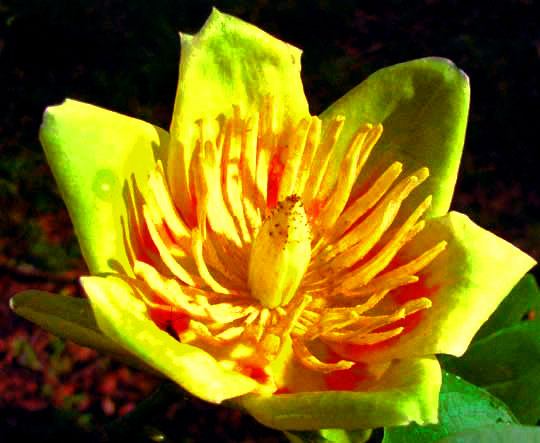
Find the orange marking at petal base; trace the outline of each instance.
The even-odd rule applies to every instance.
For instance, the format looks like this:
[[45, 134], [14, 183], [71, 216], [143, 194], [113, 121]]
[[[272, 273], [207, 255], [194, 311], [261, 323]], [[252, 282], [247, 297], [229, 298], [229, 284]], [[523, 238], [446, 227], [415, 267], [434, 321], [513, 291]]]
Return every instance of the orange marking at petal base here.
[[311, 203], [310, 207], [306, 211], [309, 218], [310, 222], [317, 219], [319, 216], [326, 203], [327, 202], [319, 199], [314, 199]]
[[366, 371], [367, 365], [363, 363], [355, 363], [350, 369], [342, 370], [338, 370], [324, 375], [325, 383], [329, 390], [340, 391], [352, 391], [356, 390], [359, 384], [368, 380], [371, 378], [369, 372]]
[[142, 248], [143, 254], [139, 254], [139, 257], [141, 260], [151, 262], [150, 258], [150, 254], [158, 255], [159, 253], [158, 249], [153, 241], [150, 233], [146, 225], [146, 223], [142, 223], [141, 229], [138, 233], [138, 239]]
[[421, 278], [418, 282], [404, 286], [395, 291], [391, 294], [395, 301], [399, 304], [403, 304], [411, 300], [419, 298], [427, 298], [431, 299], [432, 295], [438, 291], [440, 285], [435, 285], [429, 288], [425, 284]]
[[239, 372], [251, 378], [261, 384], [265, 384], [269, 382], [270, 378], [269, 374], [261, 367], [255, 366], [245, 365], [247, 366], [242, 366]]
[[278, 148], [278, 152], [273, 155], [270, 162], [268, 175], [267, 194], [267, 206], [271, 209], [277, 206], [277, 199], [280, 183], [283, 173], [285, 167], [280, 157], [280, 150], [282, 149]]
[[[397, 304], [402, 305], [409, 301], [420, 298], [426, 298], [431, 299], [433, 294], [439, 290], [440, 285], [434, 285], [430, 287], [426, 286], [425, 281], [425, 276], [419, 275], [419, 281], [405, 285], [394, 290], [389, 294]], [[408, 262], [401, 257], [396, 256], [383, 271], [389, 272], [402, 266]]]
[[[377, 329], [373, 332], [384, 332], [399, 327], [405, 328], [400, 335], [385, 340], [372, 345], [359, 345], [348, 343], [343, 343], [332, 346], [333, 350], [344, 357], [353, 360], [361, 360], [367, 354], [389, 348], [398, 342], [400, 338], [414, 330], [421, 322], [425, 310], [421, 310], [413, 313], [401, 319]], [[429, 298], [437, 291], [438, 286], [427, 288], [422, 278], [418, 282], [403, 286], [393, 291], [388, 296], [392, 298], [398, 305], [402, 305], [409, 301], [421, 298]]]
[[[368, 364], [361, 362], [356, 362], [351, 368], [342, 370], [335, 371], [330, 373], [324, 374], [325, 383], [328, 389], [338, 391], [352, 391], [356, 390], [359, 384], [368, 380], [373, 377], [368, 370]], [[328, 360], [333, 363], [339, 361], [342, 357], [331, 349], [328, 349]]]
[[[170, 307], [156, 307], [149, 309], [149, 315], [153, 322], [161, 329], [173, 335], [178, 335], [188, 329], [190, 320], [191, 320], [189, 316], [181, 312], [175, 311]], [[171, 330], [175, 333], [172, 334], [170, 330]]]
[[163, 329], [166, 327], [167, 322], [170, 318], [171, 314], [171, 310], [164, 307], [153, 308], [149, 309], [149, 315], [153, 322], [159, 327]]
[[175, 332], [177, 336], [182, 333], [186, 331], [189, 327], [190, 322], [191, 320], [189, 316], [181, 316], [181, 317], [170, 320], [170, 328]]
[[284, 394], [288, 394], [292, 393], [291, 389], [287, 387], [280, 387], [282, 388], [278, 388], [273, 394], [274, 395]]
[[414, 329], [420, 322], [424, 313], [423, 311], [419, 311], [408, 316], [389, 325], [377, 329], [376, 332], [384, 332], [384, 331], [392, 328], [403, 327], [404, 329], [400, 335], [385, 340], [372, 345], [359, 345], [348, 343], [343, 343], [332, 347], [336, 352], [348, 359], [362, 361], [363, 357], [370, 353], [386, 349], [396, 344], [402, 336]]
[[189, 215], [186, 216], [186, 220], [185, 221], [187, 225], [191, 228], [197, 226], [197, 201], [195, 189], [195, 185], [192, 181], [190, 184], [190, 197], [191, 195], [190, 203], [191, 205]]

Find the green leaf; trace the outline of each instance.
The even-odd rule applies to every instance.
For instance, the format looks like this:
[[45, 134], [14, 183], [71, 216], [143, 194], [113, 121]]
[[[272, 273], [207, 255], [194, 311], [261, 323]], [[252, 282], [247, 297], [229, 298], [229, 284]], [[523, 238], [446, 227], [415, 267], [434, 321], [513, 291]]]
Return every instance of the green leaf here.
[[16, 357], [17, 362], [22, 366], [34, 370], [41, 370], [43, 367], [34, 349], [29, 341], [28, 337], [16, 337], [11, 343], [11, 350], [12, 354]]
[[443, 373], [443, 382], [440, 395], [440, 422], [436, 425], [420, 426], [416, 424], [412, 424], [406, 427], [385, 429], [384, 443], [424, 443], [438, 441], [442, 438], [469, 430], [473, 430], [485, 425], [498, 424], [518, 424], [517, 420], [505, 404], [485, 391], [449, 373]]
[[538, 394], [540, 390], [540, 321], [525, 321], [504, 329], [483, 339], [476, 341], [462, 358], [454, 358], [441, 356], [445, 369], [459, 375], [472, 383], [482, 387], [503, 400], [512, 410], [523, 424], [535, 424], [540, 418], [540, 398]]
[[509, 328], [504, 329], [474, 343], [463, 357], [459, 358], [449, 359], [448, 368], [452, 369], [454, 373], [467, 379], [472, 383], [481, 386], [485, 386], [514, 379], [520, 374], [528, 371], [540, 363], [540, 322], [523, 322]]
[[468, 77], [451, 62], [441, 58], [424, 58], [381, 69], [373, 74], [327, 109], [321, 116], [326, 124], [332, 118], [340, 114], [346, 116], [345, 126], [338, 142], [341, 155], [356, 131], [364, 123], [383, 123], [383, 134], [371, 155], [359, 178], [359, 182], [370, 179], [374, 174], [395, 161], [403, 162], [405, 174], [409, 174], [421, 167], [428, 166], [432, 177], [404, 202], [411, 207], [415, 207], [429, 194], [433, 194], [433, 202], [428, 214], [432, 216], [443, 215], [448, 211], [455, 184], [464, 141], [470, 97]]
[[482, 427], [472, 431], [465, 432], [450, 436], [441, 440], [440, 443], [517, 443], [521, 442], [534, 443], [540, 443], [540, 428], [529, 426], [507, 425], [500, 424]]
[[501, 399], [510, 407], [521, 423], [533, 425], [537, 423], [540, 419], [540, 399], [538, 394], [540, 391], [540, 365], [536, 365], [534, 368], [528, 371], [523, 371], [523, 374], [510, 381], [486, 386], [484, 388], [497, 397]]
[[110, 355], [114, 358], [136, 368], [155, 373], [152, 369], [141, 361], [134, 357], [123, 348], [103, 334], [97, 325], [93, 312], [88, 300], [76, 298], [39, 291], [27, 291], [18, 294], [11, 298], [10, 307], [15, 313], [37, 324], [51, 333], [75, 342], [83, 346], [89, 347]]
[[491, 334], [520, 322], [528, 313], [532, 314], [534, 318], [540, 320], [537, 316], [540, 314], [540, 289], [533, 275], [528, 273], [519, 281], [509, 294], [503, 301], [494, 313], [482, 327], [476, 335], [474, 340], [478, 340], [486, 337]]

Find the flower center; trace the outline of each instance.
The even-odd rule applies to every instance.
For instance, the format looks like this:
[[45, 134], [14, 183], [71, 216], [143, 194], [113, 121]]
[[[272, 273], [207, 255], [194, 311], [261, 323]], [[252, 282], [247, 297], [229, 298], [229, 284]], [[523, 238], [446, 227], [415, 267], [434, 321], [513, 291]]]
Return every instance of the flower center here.
[[280, 201], [263, 223], [252, 245], [249, 262], [248, 283], [252, 296], [260, 301], [261, 305], [267, 308], [273, 308], [287, 305], [295, 294], [302, 280], [310, 262], [311, 254], [311, 236], [310, 229], [302, 202], [297, 195], [287, 197], [284, 201]]
[[[194, 139], [185, 141], [186, 148], [174, 159], [179, 162], [165, 172], [161, 164], [151, 173], [140, 205], [135, 205], [128, 221], [132, 228], [126, 238], [140, 297], [147, 304], [149, 315], [160, 328], [173, 332], [180, 341], [205, 349], [223, 365], [244, 373], [249, 368], [262, 375], [286, 345], [304, 368], [325, 373], [352, 367], [359, 347], [370, 347], [398, 337], [407, 332], [407, 321], [431, 307], [428, 288], [421, 290], [425, 268], [447, 247], [443, 240], [412, 256], [400, 252], [426, 225], [422, 218], [432, 199], [428, 197], [404, 214], [402, 203], [430, 174], [424, 167], [398, 180], [404, 166], [399, 162], [390, 163], [384, 172], [358, 187], [357, 178], [382, 132], [382, 125], [363, 124], [345, 146], [338, 143], [346, 119], [341, 115], [323, 125], [318, 117], [307, 117], [282, 133], [276, 128], [275, 105], [269, 98], [259, 111], [245, 117], [237, 106], [230, 118], [199, 121], [194, 127]], [[330, 362], [323, 349], [332, 349], [344, 359]], [[411, 295], [403, 296], [402, 287], [409, 285]], [[272, 391], [271, 380], [261, 382]]]

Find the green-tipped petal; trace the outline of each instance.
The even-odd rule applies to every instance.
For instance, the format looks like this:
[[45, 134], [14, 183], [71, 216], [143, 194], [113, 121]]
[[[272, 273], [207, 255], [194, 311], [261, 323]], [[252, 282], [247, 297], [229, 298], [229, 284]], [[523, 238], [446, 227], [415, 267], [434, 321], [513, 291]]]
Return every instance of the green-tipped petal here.
[[136, 368], [152, 372], [149, 366], [134, 357], [123, 348], [103, 334], [96, 324], [95, 318], [88, 300], [49, 293], [41, 291], [27, 291], [11, 297], [10, 306], [15, 313], [35, 323], [53, 334], [108, 354], [116, 359]]
[[433, 202], [428, 214], [432, 216], [444, 215], [448, 211], [455, 184], [464, 141], [470, 95], [468, 77], [449, 60], [438, 58], [426, 58], [400, 64], [379, 70], [328, 108], [321, 116], [326, 125], [334, 117], [340, 114], [346, 116], [346, 122], [339, 140], [340, 152], [349, 144], [355, 132], [365, 123], [383, 123], [383, 133], [359, 178], [359, 183], [369, 179], [395, 161], [402, 161], [405, 175], [425, 166], [429, 168], [431, 175], [427, 182], [406, 201], [406, 205], [415, 206], [429, 194], [433, 194]]
[[441, 369], [435, 358], [422, 358], [394, 362], [385, 374], [368, 391], [362, 392], [338, 391], [274, 395], [270, 397], [252, 395], [250, 394], [235, 400], [260, 422], [267, 426], [282, 430], [309, 430], [325, 428], [360, 429], [369, 429], [386, 426], [402, 426], [414, 421], [420, 424], [436, 423], [438, 419], [438, 400], [441, 381]]
[[125, 195], [127, 182], [133, 175], [138, 186], [144, 186], [148, 172], [155, 164], [157, 159], [165, 159], [168, 136], [164, 130], [139, 120], [84, 103], [68, 99], [60, 105], [47, 108], [40, 131], [40, 138], [48, 160], [72, 219], [86, 263], [92, 273], [118, 271], [121, 267], [125, 273], [130, 273], [126, 253], [121, 218], [126, 221], [127, 213]]
[[187, 123], [191, 125], [201, 118], [216, 118], [222, 114], [232, 115], [232, 105], [238, 105], [247, 113], [260, 110], [266, 96], [272, 96], [278, 109], [276, 128], [287, 128], [309, 113], [300, 73], [300, 50], [235, 17], [220, 12], [215, 8], [201, 30], [193, 36], [183, 34], [178, 87], [172, 124], [170, 133], [175, 136], [185, 130], [181, 127]]
[[395, 343], [390, 346], [384, 346], [370, 352], [363, 352], [360, 360], [371, 361], [383, 361], [394, 358], [401, 358], [442, 353], [460, 356], [465, 352], [474, 335], [520, 279], [536, 262], [532, 258], [509, 243], [476, 225], [463, 214], [452, 212], [443, 217], [428, 220], [423, 231], [408, 244], [401, 255], [404, 262], [418, 256], [441, 240], [448, 241], [447, 247], [421, 274], [422, 278], [421, 282], [428, 290], [432, 303], [432, 307], [422, 311], [421, 322], [410, 332], [406, 333]]
[[134, 296], [133, 289], [123, 280], [116, 277], [81, 277], [81, 283], [89, 298], [99, 327], [106, 335], [160, 373], [177, 383], [194, 395], [207, 401], [215, 403], [250, 392], [255, 388], [257, 382], [236, 372], [222, 368], [212, 356], [198, 348], [180, 342], [156, 326], [148, 317], [145, 304]]
[[189, 204], [188, 195], [190, 190], [186, 183], [186, 174], [195, 144], [192, 140], [199, 137], [199, 130], [193, 126], [201, 119], [208, 119], [213, 123], [204, 128], [209, 139], [215, 139], [218, 129], [218, 121], [222, 122], [224, 116], [232, 116], [234, 105], [238, 105], [244, 117], [256, 111], [260, 111], [266, 97], [272, 97], [275, 104], [275, 128], [279, 134], [292, 128], [301, 119], [308, 115], [308, 106], [300, 76], [300, 50], [271, 36], [253, 25], [214, 9], [202, 29], [194, 36], [181, 34], [182, 50], [178, 86], [171, 128], [171, 144], [169, 178], [175, 199], [181, 206]]
[[237, 105], [246, 113], [260, 111], [265, 97], [272, 96], [277, 107], [276, 129], [290, 128], [309, 112], [300, 76], [300, 50], [271, 36], [260, 29], [237, 18], [220, 12], [214, 9], [200, 32], [193, 36], [183, 34], [179, 80], [171, 129], [171, 134], [175, 141], [182, 141], [186, 131], [185, 126], [191, 126], [201, 118], [217, 118], [221, 115], [232, 115], [232, 106]]

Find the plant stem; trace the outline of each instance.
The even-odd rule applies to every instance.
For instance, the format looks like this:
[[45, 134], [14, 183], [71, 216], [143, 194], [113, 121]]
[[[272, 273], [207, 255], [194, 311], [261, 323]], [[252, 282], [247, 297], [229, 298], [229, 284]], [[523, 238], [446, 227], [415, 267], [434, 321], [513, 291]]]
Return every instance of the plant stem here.
[[117, 441], [121, 439], [125, 439], [139, 431], [142, 427], [146, 425], [149, 419], [154, 416], [159, 416], [166, 412], [167, 408], [174, 402], [184, 399], [183, 391], [171, 382], [163, 381], [150, 396], [138, 403], [136, 407], [130, 412], [123, 416], [118, 418], [107, 425], [104, 430], [107, 441]]

